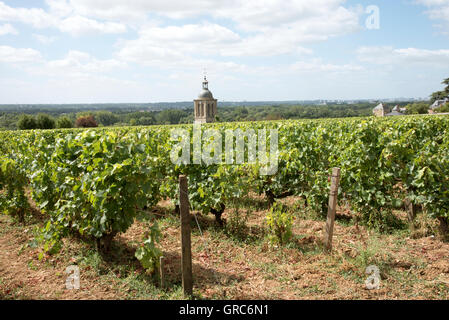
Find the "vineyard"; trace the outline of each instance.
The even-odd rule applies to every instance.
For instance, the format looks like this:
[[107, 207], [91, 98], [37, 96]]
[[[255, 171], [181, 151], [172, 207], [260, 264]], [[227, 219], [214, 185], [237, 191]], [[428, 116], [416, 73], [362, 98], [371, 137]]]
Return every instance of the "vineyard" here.
[[[240, 209], [247, 213], [251, 207], [264, 208], [263, 220], [245, 235], [245, 242], [268, 240], [269, 250], [303, 250], [311, 244], [298, 240], [297, 225], [313, 216], [318, 221], [324, 221], [328, 210], [331, 172], [334, 167], [342, 169], [338, 195], [338, 207], [345, 211], [348, 225], [387, 235], [409, 228], [407, 234], [413, 233], [418, 215], [435, 222], [438, 237], [443, 241], [449, 238], [449, 118], [442, 116], [410, 116], [380, 119], [360, 118], [329, 120], [303, 120], [206, 124], [202, 129], [217, 129], [223, 136], [220, 142], [225, 150], [225, 130], [276, 130], [278, 134], [277, 171], [272, 175], [260, 174], [263, 164], [257, 160], [249, 161], [248, 148], [244, 149], [245, 162], [239, 165], [227, 163], [223, 154], [221, 163], [196, 162], [192, 153], [189, 164], [173, 163], [172, 159], [179, 142], [171, 136], [174, 129], [187, 131], [190, 137], [195, 136], [193, 125], [76, 129], [13, 131], [0, 132], [0, 210], [23, 228], [34, 221], [38, 210], [40, 222], [35, 232], [34, 242], [40, 262], [48, 260], [64, 251], [65, 239], [76, 237], [87, 243], [94, 243], [98, 252], [108, 253], [118, 244], [113, 241], [134, 229], [135, 221], [145, 221], [145, 228], [134, 255], [148, 274], [157, 274], [159, 258], [165, 251], [163, 243], [168, 236], [157, 216], [162, 214], [176, 216], [179, 211], [178, 177], [185, 174], [188, 179], [189, 201], [200, 235], [221, 230], [228, 234], [243, 234], [252, 216], [243, 217]], [[214, 144], [215, 140], [203, 136], [203, 147]], [[205, 220], [209, 214], [214, 217], [213, 228]], [[398, 211], [407, 213], [404, 221], [397, 217]], [[160, 203], [168, 203], [167, 210], [160, 210]], [[272, 141], [267, 139], [267, 154]], [[203, 253], [210, 259], [210, 252], [205, 249]], [[264, 236], [257, 238], [255, 230]], [[190, 149], [196, 148], [191, 140]], [[449, 293], [447, 284], [443, 292]]]

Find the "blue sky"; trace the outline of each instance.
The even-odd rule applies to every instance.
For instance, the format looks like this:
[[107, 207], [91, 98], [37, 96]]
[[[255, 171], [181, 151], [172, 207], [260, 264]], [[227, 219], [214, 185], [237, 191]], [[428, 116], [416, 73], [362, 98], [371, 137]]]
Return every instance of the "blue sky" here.
[[260, 100], [353, 99], [374, 99], [404, 97], [427, 97], [434, 91], [442, 89], [441, 81], [449, 76], [449, 0], [347, 0], [188, 0], [32, 0], [0, 0], [0, 104], [17, 103], [87, 103], [181, 101], [193, 100], [200, 91], [204, 68], [210, 82], [209, 86], [215, 97], [225, 101]]

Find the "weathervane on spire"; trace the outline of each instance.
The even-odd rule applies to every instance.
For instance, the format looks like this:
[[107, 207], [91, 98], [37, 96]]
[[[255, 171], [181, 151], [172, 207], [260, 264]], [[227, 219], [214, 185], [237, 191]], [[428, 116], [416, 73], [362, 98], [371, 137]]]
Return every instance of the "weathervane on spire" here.
[[203, 82], [203, 89], [206, 89], [207, 91], [208, 87], [208, 82], [206, 77], [207, 73], [206, 72], [206, 68], [203, 68], [204, 81]]

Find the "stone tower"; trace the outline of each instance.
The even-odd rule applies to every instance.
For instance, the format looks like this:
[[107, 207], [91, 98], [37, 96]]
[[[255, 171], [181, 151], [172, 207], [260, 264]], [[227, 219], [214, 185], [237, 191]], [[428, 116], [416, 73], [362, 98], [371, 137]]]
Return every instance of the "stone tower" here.
[[217, 99], [214, 99], [212, 94], [208, 88], [208, 82], [205, 75], [204, 77], [203, 85], [202, 83], [203, 88], [199, 95], [197, 99], [194, 100], [194, 116], [195, 120], [194, 123], [209, 123], [215, 121], [215, 117], [217, 113]]

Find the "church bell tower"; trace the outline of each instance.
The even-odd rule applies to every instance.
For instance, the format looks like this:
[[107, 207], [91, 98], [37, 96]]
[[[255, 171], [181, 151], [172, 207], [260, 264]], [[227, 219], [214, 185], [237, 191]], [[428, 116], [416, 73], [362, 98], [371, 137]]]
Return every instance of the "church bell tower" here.
[[207, 123], [214, 122], [217, 114], [217, 99], [214, 99], [212, 94], [208, 87], [208, 82], [205, 75], [202, 85], [202, 90], [199, 95], [197, 99], [194, 100], [194, 112], [195, 124], [202, 123]]

